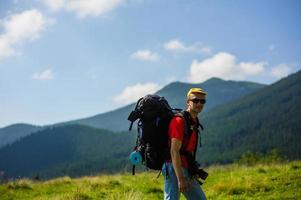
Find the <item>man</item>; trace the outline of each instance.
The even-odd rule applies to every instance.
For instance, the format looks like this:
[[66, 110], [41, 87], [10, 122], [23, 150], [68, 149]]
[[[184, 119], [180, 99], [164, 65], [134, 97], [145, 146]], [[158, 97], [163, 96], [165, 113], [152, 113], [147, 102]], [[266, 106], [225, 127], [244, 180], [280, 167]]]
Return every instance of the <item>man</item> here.
[[[184, 151], [194, 154], [197, 147], [197, 134], [198, 134], [195, 128], [191, 130], [191, 133], [188, 138], [184, 136], [185, 123], [183, 117], [177, 116], [172, 119], [172, 120], [169, 126], [169, 136], [170, 148], [171, 160], [169, 160], [164, 163], [162, 171], [164, 176], [164, 200], [178, 200], [180, 196], [181, 191], [187, 199], [192, 200], [206, 199], [205, 195], [196, 179], [193, 179], [188, 172], [189, 163], [187, 157], [180, 152], [181, 148], [185, 148]], [[203, 89], [199, 88], [193, 88], [188, 91], [186, 100], [187, 108], [186, 112], [189, 116], [189, 125], [194, 128], [198, 121], [197, 116], [202, 110], [206, 101], [206, 93]]]

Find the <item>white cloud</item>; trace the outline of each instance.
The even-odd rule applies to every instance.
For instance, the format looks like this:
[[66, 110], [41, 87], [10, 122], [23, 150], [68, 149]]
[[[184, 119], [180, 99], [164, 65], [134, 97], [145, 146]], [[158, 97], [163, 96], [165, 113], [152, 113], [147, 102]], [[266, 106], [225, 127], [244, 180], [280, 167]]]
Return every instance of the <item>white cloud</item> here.
[[46, 6], [48, 6], [51, 10], [56, 11], [62, 9], [75, 12], [80, 18], [83, 18], [91, 16], [94, 17], [103, 15], [113, 10], [122, 4], [126, 0], [67, 0], [42, 0]]
[[17, 48], [25, 42], [34, 40], [38, 38], [41, 32], [45, 29], [46, 25], [53, 23], [53, 20], [49, 19], [42, 15], [42, 13], [35, 9], [24, 11], [21, 13], [15, 14], [8, 17], [2, 20], [0, 20], [1, 24], [0, 24], [3, 28], [3, 31], [0, 35], [0, 60], [6, 58], [15, 54], [18, 50]]
[[164, 44], [164, 48], [167, 50], [174, 51], [184, 51], [188, 48], [184, 46], [184, 44], [177, 40], [172, 40]]
[[260, 62], [256, 63], [248, 62], [241, 62], [238, 67], [241, 68], [243, 74], [244, 73], [246, 75], [256, 75], [264, 71], [265, 69], [264, 67], [268, 64], [265, 62]]
[[60, 9], [64, 8], [65, 4], [66, 1], [64, 0], [43, 0], [44, 4], [48, 7], [49, 7], [50, 10], [54, 11], [58, 11]]
[[208, 79], [213, 77], [217, 77], [228, 80], [244, 80], [248, 77], [257, 75], [265, 71], [266, 62], [260, 62], [256, 63], [250, 62], [243, 62], [237, 63], [235, 56], [225, 52], [222, 52], [217, 54], [210, 58], [200, 61], [194, 60], [191, 65], [188, 77], [188, 80], [195, 83], [204, 81]]
[[122, 92], [121, 94], [113, 98], [114, 102], [119, 103], [124, 105], [135, 102], [140, 98], [148, 94], [152, 94], [159, 90], [160, 88], [160, 86], [154, 83], [149, 83], [151, 82], [143, 84], [139, 83], [135, 85], [126, 87]]
[[8, 57], [14, 54], [14, 51], [8, 39], [2, 35], [0, 35], [0, 62], [3, 59]]
[[207, 54], [211, 54], [212, 50], [209, 46], [206, 46], [202, 47], [199, 51], [202, 53]]
[[52, 69], [47, 69], [41, 72], [37, 72], [32, 75], [32, 78], [36, 80], [50, 80], [54, 79], [54, 75], [52, 71]]
[[138, 50], [138, 51], [132, 54], [131, 57], [131, 58], [139, 60], [150, 61], [154, 62], [159, 60], [159, 55], [156, 53], [152, 52], [149, 50]]
[[285, 64], [282, 64], [278, 65], [272, 68], [270, 74], [272, 76], [276, 78], [282, 78], [288, 76], [290, 74], [291, 70], [289, 66]]
[[184, 43], [176, 39], [174, 39], [167, 42], [164, 45], [165, 50], [167, 50], [173, 52], [194, 52], [206, 54], [210, 54], [211, 52], [211, 48], [207, 46], [204, 46], [198, 43], [196, 43], [190, 46], [185, 45]]

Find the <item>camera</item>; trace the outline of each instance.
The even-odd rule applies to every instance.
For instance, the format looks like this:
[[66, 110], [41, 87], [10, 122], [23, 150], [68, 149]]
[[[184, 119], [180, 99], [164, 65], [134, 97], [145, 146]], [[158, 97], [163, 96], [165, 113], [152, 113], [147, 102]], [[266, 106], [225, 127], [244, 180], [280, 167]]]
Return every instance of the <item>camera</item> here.
[[197, 173], [197, 177], [203, 179], [201, 180], [205, 180], [208, 176], [208, 173], [202, 169], [200, 169], [202, 168], [198, 169]]
[[190, 164], [190, 167], [188, 169], [189, 174], [198, 181], [200, 185], [202, 185], [202, 181], [201, 183], [200, 179], [204, 181], [208, 176], [209, 175], [206, 171], [201, 168], [200, 169], [200, 164], [196, 161], [195, 160], [191, 166]]

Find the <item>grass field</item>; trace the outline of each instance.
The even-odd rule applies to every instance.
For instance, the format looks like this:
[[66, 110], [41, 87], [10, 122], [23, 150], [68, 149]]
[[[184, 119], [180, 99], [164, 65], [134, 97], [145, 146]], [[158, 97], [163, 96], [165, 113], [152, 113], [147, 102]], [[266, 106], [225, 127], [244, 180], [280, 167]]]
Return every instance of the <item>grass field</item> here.
[[[78, 200], [101, 199], [132, 200], [148, 200], [163, 199], [163, 179], [162, 175], [157, 179], [157, 173], [146, 172], [138, 174], [134, 176], [130, 174], [106, 175], [102, 175], [91, 177], [85, 177], [73, 179], [66, 177], [59, 178], [47, 181], [35, 181], [24, 179], [0, 185], [0, 200], [24, 200], [28, 199], [41, 200], [51, 199], [58, 200]], [[208, 168], [209, 176], [202, 187], [206, 194], [208, 199], [218, 200], [237, 199], [251, 199], [266, 200], [271, 199], [275, 200], [292, 199], [301, 199], [301, 161], [293, 161], [295, 162], [272, 164], [258, 164], [254, 166], [245, 166], [236, 164], [224, 166], [216, 166]], [[181, 199], [185, 199], [182, 195]]]

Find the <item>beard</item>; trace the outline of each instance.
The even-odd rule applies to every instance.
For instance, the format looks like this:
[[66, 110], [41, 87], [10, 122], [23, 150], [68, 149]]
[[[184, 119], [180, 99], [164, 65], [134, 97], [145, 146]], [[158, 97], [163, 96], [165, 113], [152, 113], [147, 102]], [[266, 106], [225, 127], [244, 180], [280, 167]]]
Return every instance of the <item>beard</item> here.
[[203, 107], [201, 106], [195, 106], [193, 110], [194, 112], [199, 113], [202, 111]]

